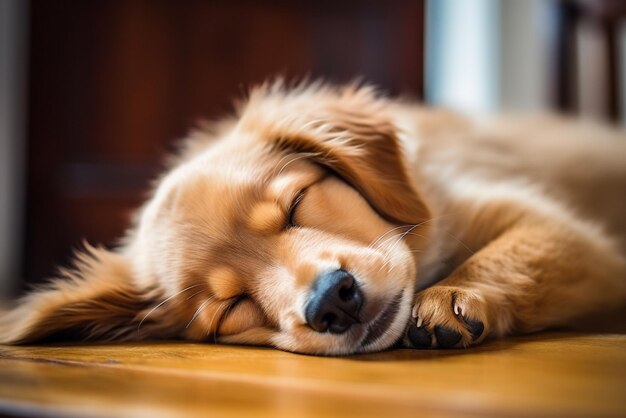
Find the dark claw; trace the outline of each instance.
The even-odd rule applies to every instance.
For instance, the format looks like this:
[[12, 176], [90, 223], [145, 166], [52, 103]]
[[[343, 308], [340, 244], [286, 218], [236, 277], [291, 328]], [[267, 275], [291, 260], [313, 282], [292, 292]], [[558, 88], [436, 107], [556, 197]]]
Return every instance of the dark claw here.
[[466, 327], [470, 333], [472, 337], [473, 341], [479, 338], [482, 334], [484, 330], [484, 325], [482, 321], [476, 320], [470, 320], [466, 319], [465, 322]]
[[449, 348], [455, 346], [459, 342], [461, 338], [461, 334], [447, 327], [441, 326], [436, 326], [434, 330], [436, 338], [437, 338], [438, 346], [442, 348]]
[[432, 344], [432, 339], [430, 333], [426, 329], [422, 327], [418, 328], [414, 323], [409, 328], [408, 333], [408, 337], [411, 342], [415, 348], [429, 348]]

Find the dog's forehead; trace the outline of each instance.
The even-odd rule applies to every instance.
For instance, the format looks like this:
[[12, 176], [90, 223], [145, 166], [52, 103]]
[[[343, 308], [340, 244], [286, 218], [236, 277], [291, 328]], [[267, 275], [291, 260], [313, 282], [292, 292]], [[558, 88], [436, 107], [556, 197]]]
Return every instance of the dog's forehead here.
[[259, 266], [258, 261], [271, 259], [271, 255], [266, 252], [273, 248], [265, 243], [266, 239], [276, 237], [286, 220], [286, 211], [299, 189], [323, 176], [324, 170], [294, 154], [280, 152], [270, 147], [260, 147], [248, 146], [243, 149], [235, 142], [233, 147], [220, 147], [218, 152], [209, 152], [199, 155], [177, 167], [162, 180], [153, 198], [142, 214], [138, 235], [142, 244], [153, 256], [151, 262], [161, 264], [168, 260], [178, 266], [183, 258], [186, 271], [203, 273], [220, 266], [237, 266], [238, 274], [252, 273], [239, 271], [241, 266]]
[[234, 146], [226, 146], [198, 156], [177, 169], [166, 178], [156, 196], [163, 211], [180, 220], [185, 220], [218, 228], [231, 228], [245, 221], [246, 215], [261, 202], [271, 202], [283, 208], [288, 206], [293, 193], [299, 185], [312, 182], [323, 175], [324, 170], [296, 154], [278, 152], [270, 147], [252, 145], [245, 148]]
[[160, 183], [153, 197], [141, 213], [137, 237], [138, 248], [144, 248], [148, 257], [142, 265], [147, 266], [158, 276], [173, 277], [181, 274], [180, 269], [192, 274], [203, 274], [220, 265], [231, 265], [243, 238], [237, 225], [250, 206], [261, 197], [264, 189], [264, 169], [257, 164], [246, 164], [243, 159], [204, 158], [186, 162], [169, 173]]
[[230, 159], [226, 157], [196, 161], [180, 172], [168, 191], [169, 202], [163, 202], [165, 206], [170, 206], [170, 215], [176, 218], [179, 222], [188, 223], [210, 229], [215, 233], [227, 233], [227, 229], [233, 228], [242, 214], [246, 212], [253, 203], [262, 197], [264, 188], [267, 181], [267, 172], [262, 165], [241, 159]]

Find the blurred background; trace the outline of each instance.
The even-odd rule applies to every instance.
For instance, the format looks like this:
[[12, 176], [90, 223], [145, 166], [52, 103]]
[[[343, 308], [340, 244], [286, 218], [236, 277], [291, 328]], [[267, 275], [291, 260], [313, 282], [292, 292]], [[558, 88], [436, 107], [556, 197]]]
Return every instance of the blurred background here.
[[530, 111], [556, 110], [621, 124], [626, 120], [626, 0], [559, 1], [555, 0], [398, 0], [286, 1], [224, 0], [220, 1], [110, 0], [0, 0], [0, 296], [9, 297], [53, 274], [55, 265], [66, 265], [81, 240], [111, 245], [123, 234], [133, 209], [142, 202], [151, 179], [160, 171], [163, 158], [199, 119], [215, 119], [230, 111], [233, 98], [241, 97], [248, 87], [278, 74], [299, 78], [306, 76], [344, 82], [359, 77], [382, 87], [391, 94], [407, 94], [432, 105], [453, 107], [465, 112], [480, 114], [503, 110]]

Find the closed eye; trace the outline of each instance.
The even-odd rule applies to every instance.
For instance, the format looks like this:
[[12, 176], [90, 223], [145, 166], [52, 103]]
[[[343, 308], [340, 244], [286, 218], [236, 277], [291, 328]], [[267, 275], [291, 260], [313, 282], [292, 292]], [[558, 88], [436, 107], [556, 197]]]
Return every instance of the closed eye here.
[[227, 307], [221, 311], [219, 319], [218, 319], [214, 334], [214, 339], [217, 338], [217, 332], [221, 329], [224, 322], [229, 316], [233, 310], [235, 310], [240, 303], [248, 298], [248, 295], [242, 294], [237, 296], [231, 297]]
[[286, 228], [292, 228], [296, 226], [295, 219], [296, 211], [299, 204], [305, 196], [306, 188], [299, 191], [290, 205], [288, 213], [287, 220]]
[[237, 334], [256, 327], [261, 327], [267, 324], [266, 318], [263, 312], [257, 303], [249, 295], [241, 295], [227, 308], [221, 317], [216, 332], [216, 336], [231, 335]]

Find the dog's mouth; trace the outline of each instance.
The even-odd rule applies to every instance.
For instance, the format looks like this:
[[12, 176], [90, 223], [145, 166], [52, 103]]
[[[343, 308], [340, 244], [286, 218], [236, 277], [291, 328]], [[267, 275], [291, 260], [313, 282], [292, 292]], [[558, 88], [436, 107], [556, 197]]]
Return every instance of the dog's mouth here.
[[385, 333], [393, 322], [399, 312], [402, 298], [402, 292], [399, 292], [392, 300], [385, 310], [375, 319], [369, 324], [365, 337], [361, 343], [361, 347], [366, 347], [378, 341]]

